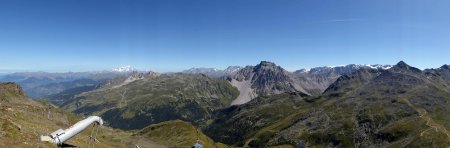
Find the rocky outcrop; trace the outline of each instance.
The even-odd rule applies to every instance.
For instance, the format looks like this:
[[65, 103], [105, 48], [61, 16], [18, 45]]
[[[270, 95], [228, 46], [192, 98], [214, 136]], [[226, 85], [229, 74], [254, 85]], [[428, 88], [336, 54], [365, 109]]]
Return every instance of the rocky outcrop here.
[[293, 74], [287, 71], [281, 67], [271, 62], [263, 61], [261, 63], [255, 66], [246, 66], [245, 68], [241, 69], [232, 76], [226, 78], [232, 85], [239, 89], [241, 93], [232, 104], [241, 104], [245, 103], [258, 96], [264, 96], [283, 93], [284, 92], [295, 92], [299, 91], [308, 94], [305, 90], [296, 83]]
[[144, 74], [144, 78], [152, 78], [160, 76], [160, 74], [156, 72], [150, 71], [148, 71], [148, 72]]
[[5, 101], [7, 101], [11, 99], [18, 98], [22, 98], [26, 97], [26, 96], [22, 88], [17, 84], [13, 82], [7, 82], [5, 83], [0, 83], [0, 100]]

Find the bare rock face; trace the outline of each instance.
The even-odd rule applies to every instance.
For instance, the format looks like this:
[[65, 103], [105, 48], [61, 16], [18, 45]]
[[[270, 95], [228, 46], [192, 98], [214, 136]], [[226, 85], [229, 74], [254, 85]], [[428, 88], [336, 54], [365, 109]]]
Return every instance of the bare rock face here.
[[428, 69], [424, 70], [425, 74], [429, 77], [434, 78], [440, 77], [441, 78], [445, 81], [446, 81], [449, 86], [450, 84], [450, 66], [448, 65], [444, 65], [439, 68], [435, 69]]
[[234, 86], [239, 89], [241, 93], [235, 101], [233, 101], [233, 104], [241, 104], [245, 103], [258, 96], [264, 96], [283, 93], [284, 92], [295, 92], [299, 91], [301, 92], [308, 93], [295, 83], [293, 74], [285, 70], [281, 67], [271, 62], [263, 61], [261, 63], [255, 66], [247, 66], [243, 68], [238, 71], [234, 75], [227, 78], [228, 81]]
[[278, 94], [282, 92], [288, 92], [301, 91], [296, 88], [295, 89], [295, 84], [293, 80], [292, 79], [292, 75], [288, 72], [279, 66], [275, 65], [275, 64], [270, 62], [262, 61], [261, 63], [253, 68], [252, 87], [253, 88], [255, 89], [257, 94], [264, 95]]
[[145, 78], [149, 78], [156, 77], [160, 76], [160, 74], [152, 71], [147, 72], [144, 76]]
[[137, 71], [133, 71], [131, 74], [130, 73], [128, 77], [131, 79], [142, 79], [144, 76], [144, 74]]
[[247, 81], [251, 80], [251, 78], [253, 74], [253, 66], [246, 66], [246, 67], [237, 72], [234, 76], [231, 76], [231, 78], [236, 80], [239, 81]]

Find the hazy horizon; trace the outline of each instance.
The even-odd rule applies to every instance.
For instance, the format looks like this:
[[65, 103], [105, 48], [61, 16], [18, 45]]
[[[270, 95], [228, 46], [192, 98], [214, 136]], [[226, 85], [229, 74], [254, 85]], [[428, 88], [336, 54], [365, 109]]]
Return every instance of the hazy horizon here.
[[[121, 65], [123, 66], [119, 66], [107, 69], [96, 69], [81, 71], [55, 71], [35, 70], [8, 70], [0, 69], [0, 74], [9, 74], [17, 72], [42, 72], [57, 73], [78, 72], [95, 72], [110, 71], [114, 69], [114, 68], [118, 68], [127, 66], [131, 66], [133, 68], [138, 71], [152, 71], [162, 73], [180, 72], [184, 70], [187, 70], [193, 68], [215, 68], [219, 70], [223, 70], [227, 68], [229, 66], [220, 68], [216, 67], [206, 67], [196, 66], [178, 70], [176, 71], [164, 71], [148, 69], [144, 69], [135, 67], [132, 65]], [[293, 72], [297, 70], [314, 68], [321, 67], [332, 67], [343, 66], [351, 64], [362, 65], [373, 65], [377, 64], [382, 65], [393, 65], [397, 64], [397, 62], [395, 63], [387, 64], [373, 63], [363, 63], [365, 64], [357, 63], [353, 63], [334, 65], [325, 65], [313, 67], [306, 67], [295, 69], [289, 69], [285, 68], [288, 71]], [[409, 65], [418, 68], [422, 70], [427, 69], [433, 69], [438, 68], [444, 65], [449, 65], [446, 63], [444, 63], [439, 66], [435, 67], [429, 67], [423, 68], [417, 67], [414, 65]], [[259, 64], [261, 61], [258, 62], [253, 64], [241, 65], [228, 65], [231, 66], [239, 66], [243, 67], [248, 66], [253, 66]], [[275, 64], [284, 68], [283, 64], [282, 66], [276, 63]], [[408, 61], [404, 61], [408, 64], [409, 64]], [[399, 60], [398, 62], [399, 62], [403, 60]], [[268, 61], [271, 62], [273, 61]]]

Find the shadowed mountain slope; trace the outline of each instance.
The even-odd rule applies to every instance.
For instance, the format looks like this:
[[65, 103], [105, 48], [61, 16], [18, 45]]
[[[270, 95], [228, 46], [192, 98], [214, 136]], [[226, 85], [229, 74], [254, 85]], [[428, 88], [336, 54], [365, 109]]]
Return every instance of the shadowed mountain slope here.
[[410, 66], [403, 62], [400, 62], [389, 70], [360, 70], [351, 74], [342, 76], [320, 97], [300, 96], [294, 93], [287, 93], [257, 98], [246, 104], [231, 107], [216, 112], [217, 118], [211, 125], [205, 128], [205, 133], [217, 141], [237, 146], [264, 147], [282, 145], [317, 147], [425, 147], [446, 147], [450, 145], [450, 133], [446, 130], [450, 128], [450, 103], [450, 88], [443, 75], [434, 75]]

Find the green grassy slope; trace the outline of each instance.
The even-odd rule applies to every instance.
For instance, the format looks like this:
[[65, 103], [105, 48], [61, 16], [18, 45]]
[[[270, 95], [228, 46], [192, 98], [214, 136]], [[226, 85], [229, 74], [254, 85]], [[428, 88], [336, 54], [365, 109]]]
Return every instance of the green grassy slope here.
[[205, 135], [198, 129], [194, 126], [191, 123], [179, 120], [173, 120], [171, 121], [167, 121], [156, 124], [151, 125], [141, 130], [134, 135], [142, 136], [158, 143], [164, 145], [171, 147], [190, 147], [195, 144], [198, 138], [203, 146], [207, 148], [215, 148], [228, 147], [225, 145], [220, 143], [216, 143], [211, 139]]
[[[46, 135], [59, 129], [65, 129], [82, 119], [81, 117], [67, 113], [45, 102], [38, 102], [25, 97], [26, 96], [18, 85], [14, 83], [0, 83], [1, 98], [0, 105], [0, 147], [56, 147], [56, 146], [47, 142], [42, 142], [38, 140], [41, 135]], [[131, 133], [113, 129], [104, 126], [100, 128], [97, 138], [101, 142], [96, 144], [96, 147], [131, 147], [135, 144], [139, 144], [143, 146], [159, 147], [163, 147], [147, 139], [143, 139], [140, 137], [133, 137]], [[87, 130], [67, 141], [66, 143], [80, 147], [86, 147], [88, 136], [90, 135], [92, 128], [88, 128]]]
[[110, 126], [125, 129], [140, 129], [154, 123], [176, 119], [180, 119], [198, 124], [205, 123], [210, 117], [210, 113], [214, 110], [228, 106], [231, 102], [239, 93], [237, 89], [224, 80], [218, 80], [202, 75], [174, 74], [170, 75], [164, 75], [138, 80], [118, 88], [101, 91], [95, 91], [82, 94], [75, 98], [63, 104], [61, 108], [79, 114], [89, 115], [94, 114], [101, 115], [108, 122]]

